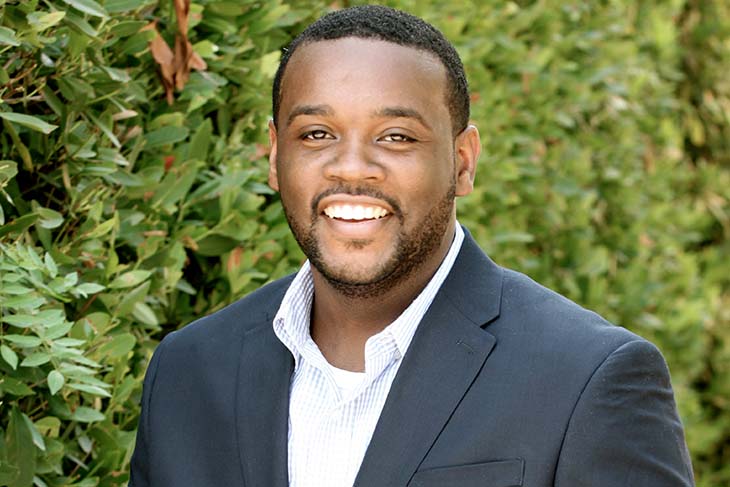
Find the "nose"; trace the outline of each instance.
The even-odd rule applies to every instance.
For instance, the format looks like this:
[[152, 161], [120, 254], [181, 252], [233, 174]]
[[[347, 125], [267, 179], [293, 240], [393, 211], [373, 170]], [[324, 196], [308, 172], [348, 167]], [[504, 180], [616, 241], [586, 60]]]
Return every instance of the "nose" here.
[[363, 141], [353, 137], [341, 141], [337, 151], [332, 159], [324, 166], [324, 172], [327, 179], [345, 182], [356, 182], [360, 181], [371, 182], [376, 182], [382, 180], [385, 176], [383, 166], [376, 161], [373, 155], [373, 151], [368, 147], [367, 141]]

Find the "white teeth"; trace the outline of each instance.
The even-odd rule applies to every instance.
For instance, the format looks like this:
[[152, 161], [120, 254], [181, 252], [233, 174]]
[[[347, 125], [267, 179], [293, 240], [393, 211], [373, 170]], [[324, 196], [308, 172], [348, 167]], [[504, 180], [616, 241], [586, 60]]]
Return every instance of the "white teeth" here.
[[388, 215], [388, 211], [382, 207], [357, 205], [332, 205], [324, 209], [324, 212], [328, 217], [346, 220], [354, 220], [359, 221], [364, 220], [379, 219]]

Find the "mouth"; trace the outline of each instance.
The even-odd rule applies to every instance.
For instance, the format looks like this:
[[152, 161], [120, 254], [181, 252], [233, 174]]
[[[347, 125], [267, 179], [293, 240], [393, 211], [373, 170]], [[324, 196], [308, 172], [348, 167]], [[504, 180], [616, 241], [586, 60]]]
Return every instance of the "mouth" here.
[[366, 222], [379, 220], [388, 216], [392, 213], [389, 210], [381, 206], [373, 204], [356, 204], [334, 203], [326, 206], [323, 210], [324, 215], [331, 219], [349, 222]]

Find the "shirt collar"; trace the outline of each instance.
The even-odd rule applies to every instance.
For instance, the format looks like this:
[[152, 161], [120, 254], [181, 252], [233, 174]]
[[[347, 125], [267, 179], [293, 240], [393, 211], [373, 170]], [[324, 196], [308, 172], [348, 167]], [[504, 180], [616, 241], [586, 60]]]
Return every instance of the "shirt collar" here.
[[[454, 239], [440, 266], [427, 285], [399, 317], [379, 333], [369, 338], [366, 344], [366, 372], [368, 368], [368, 350], [375, 349], [393, 348], [375, 345], [394, 341], [397, 349], [397, 359], [404, 356], [412, 340], [418, 325], [428, 309], [452, 267], [464, 240], [464, 233], [457, 221]], [[310, 334], [310, 316], [314, 290], [312, 273], [309, 261], [305, 261], [290, 285], [273, 320], [274, 331], [278, 338], [290, 351], [298, 364], [304, 348], [313, 343]]]

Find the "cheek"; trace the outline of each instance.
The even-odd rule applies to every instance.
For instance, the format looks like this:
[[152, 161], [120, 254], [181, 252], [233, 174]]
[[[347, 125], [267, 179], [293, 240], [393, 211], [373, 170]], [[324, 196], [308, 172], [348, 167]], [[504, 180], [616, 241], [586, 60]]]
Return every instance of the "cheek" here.
[[281, 188], [280, 192], [281, 198], [284, 204], [287, 205], [290, 210], [300, 211], [301, 208], [309, 205], [305, 200], [307, 199], [307, 195], [303, 188], [296, 185], [292, 184], [293, 181], [297, 181], [297, 179], [284, 178], [280, 183]]
[[455, 174], [453, 163], [451, 161], [445, 162], [447, 156], [443, 156], [445, 158], [428, 160], [425, 164], [420, 164], [420, 170], [413, 170], [404, 175], [403, 180], [404, 186], [410, 188], [410, 194], [416, 194], [427, 199], [435, 199], [439, 198], [453, 186]]

